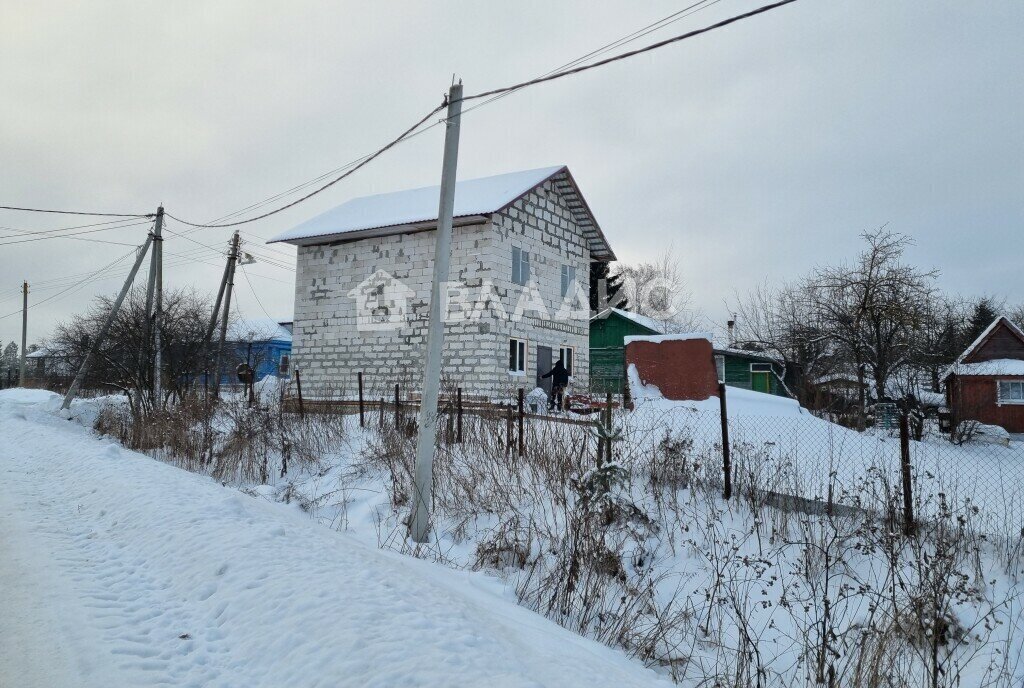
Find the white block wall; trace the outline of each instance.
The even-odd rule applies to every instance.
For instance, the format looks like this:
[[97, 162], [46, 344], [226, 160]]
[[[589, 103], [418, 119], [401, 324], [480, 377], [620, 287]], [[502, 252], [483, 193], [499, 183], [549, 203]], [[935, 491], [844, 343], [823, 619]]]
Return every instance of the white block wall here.
[[[356, 373], [362, 370], [367, 398], [391, 398], [396, 381], [404, 391], [419, 392], [436, 230], [302, 248], [298, 249], [294, 334], [292, 361], [301, 371], [303, 392], [307, 397], [356, 396]], [[450, 279], [466, 287], [473, 300], [479, 297], [483, 285], [490, 283], [506, 314], [513, 315], [524, 288], [511, 282], [511, 254], [513, 244], [531, 253], [531, 276], [552, 319], [561, 306], [561, 264], [575, 265], [586, 311], [590, 257], [584, 239], [561, 195], [548, 182], [482, 224], [454, 228]], [[473, 318], [445, 324], [444, 383], [463, 387], [464, 394], [484, 396], [493, 401], [509, 400], [520, 385], [529, 391], [535, 385], [537, 346], [551, 346], [556, 361], [559, 346], [575, 346], [575, 386], [585, 387], [588, 364], [589, 318], [579, 313], [569, 321], [552, 322], [531, 312], [520, 322], [509, 321], [495, 308], [488, 308]], [[348, 294], [376, 271], [385, 270], [410, 288], [414, 295], [407, 301], [409, 319], [398, 330], [360, 331], [357, 325], [357, 300]], [[525, 377], [508, 374], [508, 352], [510, 335], [528, 340], [528, 363]]]

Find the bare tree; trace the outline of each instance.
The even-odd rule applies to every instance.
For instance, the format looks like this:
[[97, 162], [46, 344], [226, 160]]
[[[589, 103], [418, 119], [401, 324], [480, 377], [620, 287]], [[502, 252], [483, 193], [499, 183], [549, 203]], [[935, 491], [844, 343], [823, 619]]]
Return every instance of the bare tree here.
[[837, 362], [828, 335], [818, 323], [800, 284], [784, 284], [778, 287], [760, 286], [742, 298], [738, 298], [733, 308], [736, 324], [733, 346], [742, 349], [767, 353], [782, 361], [785, 368], [785, 377], [795, 379], [798, 383], [793, 391], [803, 405], [809, 405], [814, 394], [814, 381], [836, 370]]
[[869, 370], [877, 397], [885, 396], [887, 382], [894, 372], [910, 362], [916, 333], [922, 326], [935, 293], [936, 271], [923, 271], [903, 262], [905, 249], [912, 243], [909, 237], [883, 229], [863, 234], [866, 246], [853, 263], [819, 268], [805, 280], [803, 289], [811, 311], [829, 338], [849, 359], [856, 373], [860, 390], [861, 416], [866, 405], [865, 386]]
[[[93, 359], [85, 383], [88, 388], [121, 390], [127, 394], [134, 413], [144, 412], [152, 405], [154, 351], [147, 337], [146, 291], [143, 285], [132, 290], [122, 306], [105, 340]], [[167, 393], [180, 396], [184, 390], [207, 366], [208, 349], [202, 343], [212, 308], [209, 299], [193, 290], [180, 289], [165, 292], [161, 324], [163, 376]], [[98, 297], [88, 311], [57, 327], [50, 343], [51, 353], [67, 361], [70, 368], [78, 370], [110, 311], [113, 300], [109, 297]]]
[[681, 332], [699, 329], [703, 320], [703, 315], [691, 307], [691, 295], [687, 292], [673, 247], [670, 246], [658, 260], [620, 266], [617, 274], [622, 280], [621, 291], [632, 312], [649, 317], [658, 322], [665, 332]]

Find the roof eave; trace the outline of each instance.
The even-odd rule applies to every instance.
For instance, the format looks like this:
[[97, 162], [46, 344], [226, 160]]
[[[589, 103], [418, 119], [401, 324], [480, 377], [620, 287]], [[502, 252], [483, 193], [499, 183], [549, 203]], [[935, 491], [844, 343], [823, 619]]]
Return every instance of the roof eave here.
[[[301, 247], [306, 246], [347, 243], [356, 240], [435, 230], [437, 229], [437, 218], [427, 221], [383, 226], [291, 239], [270, 240], [266, 243], [285, 243]], [[453, 227], [469, 226], [486, 223], [490, 215], [478, 214], [459, 216], [453, 218]]]

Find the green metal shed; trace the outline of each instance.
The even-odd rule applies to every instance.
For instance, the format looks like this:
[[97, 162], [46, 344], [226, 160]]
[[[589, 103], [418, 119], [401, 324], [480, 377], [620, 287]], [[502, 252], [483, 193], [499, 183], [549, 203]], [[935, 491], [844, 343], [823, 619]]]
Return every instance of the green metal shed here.
[[591, 318], [589, 334], [590, 358], [590, 391], [603, 393], [608, 392], [619, 394], [623, 392], [625, 383], [625, 351], [624, 338], [628, 336], [641, 336], [662, 334], [662, 329], [657, 322], [639, 315], [613, 308], [609, 308]]

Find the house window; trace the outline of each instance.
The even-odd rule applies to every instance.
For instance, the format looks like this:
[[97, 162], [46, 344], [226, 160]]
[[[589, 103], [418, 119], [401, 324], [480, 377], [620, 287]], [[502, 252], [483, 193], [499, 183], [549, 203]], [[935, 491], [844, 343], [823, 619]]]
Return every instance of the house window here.
[[525, 374], [526, 366], [526, 358], [527, 348], [525, 340], [514, 338], [509, 339], [509, 372], [515, 374]]
[[772, 372], [772, 368], [771, 364], [765, 363], [751, 363], [750, 368], [751, 372], [761, 372], [770, 373]]
[[563, 264], [561, 267], [561, 295], [563, 299], [572, 291], [574, 291], [575, 281], [576, 277], [575, 272], [575, 267]]
[[725, 357], [722, 355], [714, 355], [717, 378], [720, 383], [725, 383]]
[[289, 362], [289, 355], [286, 354], [282, 354], [279, 365], [279, 374], [284, 375], [288, 374]]
[[998, 403], [1003, 404], [1024, 404], [1024, 381], [998, 381]]
[[530, 276], [530, 257], [529, 252], [517, 247], [512, 247], [512, 282], [519, 285], [525, 285], [529, 282]]
[[573, 375], [574, 355], [574, 347], [570, 346], [562, 346], [559, 350], [559, 356], [562, 361], [565, 368], [570, 376]]

